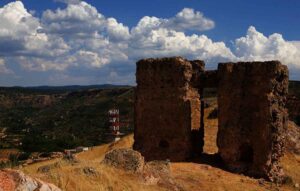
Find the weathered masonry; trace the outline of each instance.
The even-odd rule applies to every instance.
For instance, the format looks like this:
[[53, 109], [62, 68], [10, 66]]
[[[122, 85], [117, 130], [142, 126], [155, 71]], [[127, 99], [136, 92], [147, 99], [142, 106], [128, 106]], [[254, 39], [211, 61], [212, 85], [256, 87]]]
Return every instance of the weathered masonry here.
[[288, 71], [287, 67], [275, 61], [232, 64], [234, 63], [219, 64], [218, 71], [219, 82], [218, 89], [219, 127], [217, 141], [219, 152], [226, 165], [233, 170], [241, 171], [253, 176], [268, 178], [275, 181], [281, 181], [277, 179], [282, 177], [283, 173], [278, 163], [280, 158], [283, 154], [284, 142], [284, 131], [287, 127], [288, 117], [287, 111], [285, 108], [286, 97], [288, 92]]
[[217, 87], [218, 92], [219, 118], [219, 128], [217, 140], [220, 155], [227, 167], [233, 171], [242, 172], [255, 177], [263, 177], [275, 181], [280, 181], [283, 174], [282, 170], [278, 163], [284, 148], [284, 131], [287, 125], [287, 113], [285, 105], [288, 88], [288, 68], [277, 61], [261, 62], [221, 63], [216, 71], [204, 71], [204, 61], [189, 61], [180, 57], [158, 59], [146, 59], [138, 62], [136, 75], [137, 81], [135, 104], [135, 120], [134, 149], [140, 151], [146, 160], [160, 160], [169, 159], [173, 161], [185, 161], [191, 157], [202, 153], [204, 142], [204, 123], [203, 119], [204, 109], [201, 99], [203, 95], [203, 89], [209, 87]]
[[[136, 75], [138, 84], [136, 91], [135, 108], [135, 139], [134, 148], [142, 153], [146, 160], [154, 160], [169, 159], [173, 161], [183, 161], [190, 157], [195, 152], [201, 153], [203, 144], [203, 135], [199, 135], [200, 129], [200, 95], [198, 89], [194, 86], [193, 81], [195, 76], [204, 71], [204, 62], [190, 62], [182, 58], [166, 58], [157, 60], [153, 59], [142, 60], [138, 62]], [[200, 142], [195, 142], [197, 140]]]

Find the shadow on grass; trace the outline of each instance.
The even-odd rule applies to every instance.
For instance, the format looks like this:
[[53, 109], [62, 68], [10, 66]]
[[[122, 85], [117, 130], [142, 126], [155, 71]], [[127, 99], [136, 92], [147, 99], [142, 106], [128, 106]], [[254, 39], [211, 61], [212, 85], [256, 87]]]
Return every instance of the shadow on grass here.
[[213, 154], [203, 153], [201, 155], [193, 157], [187, 161], [190, 162], [201, 164], [206, 164], [211, 166], [214, 167], [222, 169], [222, 170], [230, 172], [229, 169], [227, 169], [219, 154], [217, 153]]

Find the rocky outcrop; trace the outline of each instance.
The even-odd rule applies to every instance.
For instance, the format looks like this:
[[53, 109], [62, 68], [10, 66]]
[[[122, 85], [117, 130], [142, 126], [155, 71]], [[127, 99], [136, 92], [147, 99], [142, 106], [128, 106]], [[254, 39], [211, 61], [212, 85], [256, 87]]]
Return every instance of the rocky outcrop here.
[[283, 173], [279, 163], [279, 158], [283, 155], [284, 145], [284, 133], [287, 127], [287, 111], [285, 106], [288, 89], [288, 68], [277, 61], [271, 61], [269, 62], [255, 62], [231, 63], [219, 64], [218, 71], [219, 78], [218, 93], [218, 112], [219, 126], [217, 142], [220, 154], [226, 165], [233, 171], [242, 172], [255, 177], [263, 177], [279, 183], [283, 177]]
[[106, 154], [104, 159], [102, 162], [103, 164], [115, 167], [116, 168], [126, 170], [124, 171], [140, 172], [143, 170], [144, 164], [144, 157], [138, 152], [131, 149], [116, 149], [111, 151]]
[[6, 169], [7, 170], [1, 170], [0, 173], [0, 190], [3, 191], [62, 191], [59, 188], [51, 184], [46, 183], [42, 181], [28, 176], [23, 173], [24, 172], [14, 170], [10, 170]]
[[170, 163], [169, 161], [155, 161], [145, 162], [143, 158], [140, 153], [131, 149], [116, 149], [111, 151], [106, 154], [102, 164], [110, 166], [124, 171], [130, 173], [138, 173], [141, 180], [145, 185], [158, 185], [168, 190], [172, 190], [176, 191], [178, 190], [182, 190], [180, 186], [175, 182], [173, 176], [172, 178]]
[[183, 161], [190, 157], [193, 153], [201, 153], [203, 144], [203, 130], [200, 125], [200, 95], [195, 83], [200, 75], [204, 68], [204, 63], [201, 61], [189, 61], [180, 57], [172, 57], [174, 58], [152, 59], [148, 59], [142, 60], [137, 63], [137, 73], [136, 71], [137, 84], [135, 102], [135, 116], [134, 149], [140, 152], [144, 156], [147, 161], [152, 160], [164, 160], [169, 159], [172, 161]]

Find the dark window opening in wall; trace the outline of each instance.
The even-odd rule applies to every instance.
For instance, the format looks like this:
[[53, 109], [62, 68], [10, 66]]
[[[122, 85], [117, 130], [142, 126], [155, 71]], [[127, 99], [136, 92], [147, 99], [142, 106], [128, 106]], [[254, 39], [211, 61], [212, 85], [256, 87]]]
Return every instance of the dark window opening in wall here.
[[204, 110], [203, 121], [204, 119], [204, 143], [203, 152], [209, 154], [213, 154], [218, 153], [217, 141], [218, 123], [218, 109], [217, 92], [217, 88], [205, 88], [203, 91], [202, 102]]
[[162, 148], [166, 148], [164, 149], [169, 148], [169, 142], [165, 140], [161, 140], [159, 143], [159, 147]]

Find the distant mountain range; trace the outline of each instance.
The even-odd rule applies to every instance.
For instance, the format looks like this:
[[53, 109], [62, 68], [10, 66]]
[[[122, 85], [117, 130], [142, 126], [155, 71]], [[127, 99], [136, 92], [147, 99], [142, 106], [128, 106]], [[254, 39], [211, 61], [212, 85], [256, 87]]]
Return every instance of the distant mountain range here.
[[30, 86], [24, 87], [20, 86], [6, 87], [0, 87], [0, 93], [1, 91], [1, 90], [8, 91], [6, 90], [17, 91], [21, 91], [25, 93], [27, 92], [31, 93], [38, 92], [57, 93], [61, 93], [77, 91], [93, 89], [104, 89], [123, 88], [128, 88], [133, 86], [125, 85], [121, 85], [105, 84], [101, 84], [99, 85], [77, 85], [57, 86]]
[[[2, 90], [7, 91], [7, 90], [16, 91], [28, 92], [32, 93], [36, 91], [39, 92], [44, 92], [51, 93], [49, 92], [56, 93], [60, 93], [77, 91], [93, 89], [104, 89], [123, 88], [128, 88], [133, 87], [135, 86], [126, 85], [122, 85], [104, 84], [101, 84], [97, 85], [76, 85], [56, 86], [28, 86], [24, 87], [22, 86], [4, 87], [0, 87], [0, 94]], [[300, 97], [300, 81], [295, 81], [291, 80], [289, 86], [289, 90], [290, 94], [299, 95]]]

